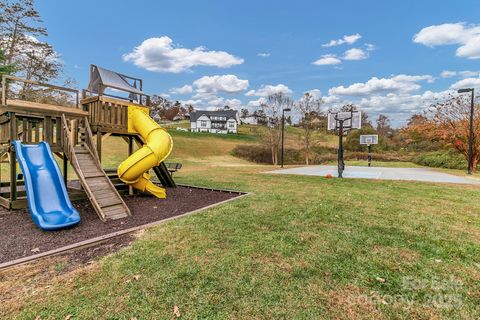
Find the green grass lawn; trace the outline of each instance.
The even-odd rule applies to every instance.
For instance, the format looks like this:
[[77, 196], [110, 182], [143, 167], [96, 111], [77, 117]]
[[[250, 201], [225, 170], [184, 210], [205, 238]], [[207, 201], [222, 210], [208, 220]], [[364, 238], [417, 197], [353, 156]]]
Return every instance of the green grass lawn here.
[[[4, 318], [32, 319], [38, 316], [42, 319], [63, 319], [69, 315], [74, 319], [174, 319], [173, 307], [177, 306], [183, 319], [319, 319], [347, 319], [364, 318], [423, 319], [432, 318], [475, 319], [480, 316], [480, 225], [478, 196], [480, 189], [468, 186], [445, 185], [410, 182], [323, 178], [264, 174], [273, 167], [249, 165], [230, 158], [228, 167], [224, 162], [186, 160], [183, 168], [176, 176], [177, 182], [247, 191], [254, 194], [233, 202], [147, 230], [132, 246], [72, 273], [50, 279], [47, 285], [28, 291], [16, 299], [15, 304], [1, 304], [0, 311]], [[36, 281], [33, 277], [18, 286]]]

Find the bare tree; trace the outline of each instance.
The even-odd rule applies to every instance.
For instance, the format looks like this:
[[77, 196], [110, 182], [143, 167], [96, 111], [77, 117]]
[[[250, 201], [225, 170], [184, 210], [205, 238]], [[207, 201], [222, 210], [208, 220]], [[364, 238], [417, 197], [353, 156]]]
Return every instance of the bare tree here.
[[294, 104], [290, 97], [286, 96], [283, 92], [278, 92], [268, 96], [265, 103], [260, 106], [262, 112], [265, 116], [267, 128], [266, 134], [264, 135], [263, 140], [264, 144], [268, 146], [271, 151], [272, 160], [272, 164], [274, 165], [278, 164], [278, 155], [280, 142], [281, 132], [281, 123], [282, 109], [289, 108]]
[[249, 116], [249, 110], [245, 108], [242, 108], [240, 114], [241, 114], [240, 118], [245, 119]]
[[12, 2], [4, 1], [0, 2], [0, 38], [4, 44], [3, 46], [6, 51], [6, 63], [9, 64], [15, 61], [15, 57], [24, 47], [29, 45], [35, 37], [42, 36], [47, 36], [47, 32], [45, 28], [40, 26], [42, 21], [38, 12], [34, 7], [34, 0], [20, 0]]
[[[40, 41], [39, 37], [44, 37], [48, 35], [46, 29], [41, 26], [42, 21], [38, 12], [34, 7], [34, 0], [17, 0], [15, 1], [4, 1], [0, 2], [0, 47], [5, 50], [5, 60], [6, 64], [14, 64], [16, 68], [17, 73], [29, 80], [46, 81], [56, 78], [60, 75], [62, 67], [61, 60], [50, 44]], [[31, 90], [30, 86], [25, 86], [22, 91], [23, 95], [29, 94]]]
[[322, 112], [321, 108], [323, 103], [322, 99], [314, 97], [312, 94], [307, 92], [300, 100], [295, 103], [295, 109], [299, 112], [301, 117], [300, 124], [304, 131], [303, 138], [303, 142], [305, 150], [305, 161], [306, 165], [309, 165], [310, 154], [311, 148], [314, 143], [312, 137], [314, 130], [319, 127], [320, 120]]
[[376, 130], [378, 134], [386, 137], [391, 135], [392, 129], [390, 124], [390, 120], [387, 116], [383, 114], [379, 114], [379, 115], [376, 121], [377, 125]]

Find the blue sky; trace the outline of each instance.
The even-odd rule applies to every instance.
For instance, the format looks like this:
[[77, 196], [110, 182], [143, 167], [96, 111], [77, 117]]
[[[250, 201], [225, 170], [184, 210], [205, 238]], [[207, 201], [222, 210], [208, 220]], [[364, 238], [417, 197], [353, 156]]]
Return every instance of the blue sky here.
[[334, 108], [346, 103], [356, 103], [373, 118], [380, 113], [388, 114], [396, 125], [400, 125], [413, 113], [419, 111], [448, 90], [463, 86], [480, 87], [480, 22], [478, 18], [480, 1], [223, 1], [49, 1], [37, 1], [37, 6], [49, 32], [49, 41], [65, 62], [65, 75], [76, 79], [80, 87], [86, 87], [88, 82], [88, 68], [91, 63], [145, 79], [144, 90], [151, 94], [164, 94], [171, 99], [194, 103], [198, 109], [213, 108], [225, 104], [253, 109], [271, 92], [283, 91], [297, 99], [305, 92], [311, 90], [325, 99], [326, 106]]

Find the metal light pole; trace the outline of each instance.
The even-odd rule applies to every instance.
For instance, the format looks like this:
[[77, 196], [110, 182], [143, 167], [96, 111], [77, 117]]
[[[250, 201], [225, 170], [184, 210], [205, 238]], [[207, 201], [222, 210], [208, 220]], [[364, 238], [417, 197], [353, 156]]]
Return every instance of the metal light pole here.
[[460, 89], [459, 88], [458, 93], [464, 93], [471, 92], [471, 104], [470, 109], [469, 138], [468, 159], [468, 174], [472, 174], [473, 166], [473, 131], [474, 109], [474, 89], [472, 88], [466, 88], [464, 89]]
[[282, 114], [281, 133], [281, 168], [285, 167], [284, 166], [284, 130], [285, 116], [285, 112], [287, 112], [291, 111], [291, 108], [286, 108], [282, 110]]

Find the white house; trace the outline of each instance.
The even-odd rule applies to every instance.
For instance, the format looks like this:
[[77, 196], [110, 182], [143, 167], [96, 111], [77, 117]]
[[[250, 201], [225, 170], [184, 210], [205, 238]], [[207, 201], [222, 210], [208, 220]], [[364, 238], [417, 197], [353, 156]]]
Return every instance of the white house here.
[[250, 115], [244, 118], [241, 118], [240, 120], [242, 124], [256, 125], [258, 124], [258, 120], [257, 117], [253, 116], [254, 115]]
[[190, 113], [191, 132], [201, 132], [220, 133], [224, 134], [229, 133], [237, 133], [237, 125], [240, 123], [238, 113], [236, 110], [228, 110], [208, 111], [198, 110]]

